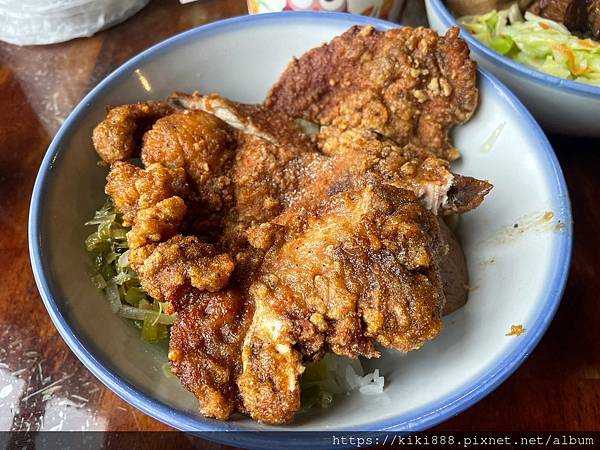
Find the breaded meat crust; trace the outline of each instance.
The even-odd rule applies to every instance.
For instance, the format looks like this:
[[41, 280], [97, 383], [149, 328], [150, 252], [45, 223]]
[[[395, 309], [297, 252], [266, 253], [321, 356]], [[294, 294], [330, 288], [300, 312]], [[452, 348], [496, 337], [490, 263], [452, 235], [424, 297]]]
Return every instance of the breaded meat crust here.
[[107, 116], [93, 131], [92, 139], [96, 151], [104, 163], [111, 164], [117, 161], [124, 161], [134, 156], [139, 148], [138, 144], [144, 132], [158, 119], [173, 112], [173, 108], [167, 103], [160, 101], [150, 101], [127, 105], [124, 105], [109, 109]]
[[238, 382], [246, 410], [254, 419], [271, 423], [290, 422], [299, 406], [300, 392], [300, 376], [304, 370], [303, 361], [316, 361], [328, 350], [340, 355], [378, 357], [375, 343], [404, 352], [414, 350], [439, 333], [444, 295], [437, 261], [444, 252], [436, 217], [424, 208], [411, 192], [386, 185], [362, 183], [364, 187], [347, 190], [324, 201], [313, 211], [300, 216], [298, 221], [286, 228], [266, 255], [256, 282], [249, 289], [255, 308], [253, 320], [245, 340], [242, 354], [243, 370]]
[[301, 117], [325, 125], [334, 125], [344, 130], [349, 128], [370, 130], [392, 139], [402, 146], [411, 143], [430, 150], [438, 156], [450, 160], [456, 159], [460, 154], [451, 144], [447, 133], [453, 126], [467, 121], [472, 115], [477, 105], [476, 63], [470, 59], [467, 45], [459, 36], [459, 28], [453, 28], [442, 38], [433, 31], [425, 28], [412, 29], [407, 27], [380, 32], [372, 28], [355, 26], [329, 43], [309, 51], [291, 63], [269, 93], [264, 105], [276, 111], [284, 112], [293, 117]]

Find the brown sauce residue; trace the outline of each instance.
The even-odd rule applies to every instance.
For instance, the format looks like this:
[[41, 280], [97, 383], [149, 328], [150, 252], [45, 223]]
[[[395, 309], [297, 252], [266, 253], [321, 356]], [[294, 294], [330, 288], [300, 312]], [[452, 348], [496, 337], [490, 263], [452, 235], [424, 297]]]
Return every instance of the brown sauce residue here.
[[510, 330], [505, 336], [519, 336], [523, 334], [526, 330], [523, 326], [523, 325], [518, 324], [520, 325], [511, 325], [511, 329]]
[[552, 211], [544, 211], [525, 215], [517, 219], [512, 224], [502, 227], [492, 238], [492, 240], [499, 243], [505, 243], [515, 238], [517, 238], [527, 233], [533, 232], [537, 233], [542, 232], [565, 232], [566, 224], [560, 221], [555, 220], [555, 213]]
[[549, 222], [553, 219], [554, 215], [554, 213], [550, 211], [547, 212], [546, 211], [542, 217], [542, 218], [544, 222]]

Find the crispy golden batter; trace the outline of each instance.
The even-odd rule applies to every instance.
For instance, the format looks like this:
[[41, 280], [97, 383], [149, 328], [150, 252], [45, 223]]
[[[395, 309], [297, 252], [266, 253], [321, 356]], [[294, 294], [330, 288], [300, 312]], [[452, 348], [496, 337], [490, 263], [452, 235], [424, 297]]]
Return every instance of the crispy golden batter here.
[[459, 154], [449, 141], [448, 133], [451, 127], [469, 120], [477, 105], [476, 64], [470, 59], [467, 45], [459, 36], [459, 28], [453, 28], [442, 38], [433, 31], [425, 28], [412, 29], [407, 27], [381, 32], [376, 31], [371, 27], [353, 27], [341, 36], [322, 46], [309, 51], [291, 63], [269, 93], [265, 105], [274, 110], [284, 112], [294, 117], [302, 117], [326, 125], [334, 125], [342, 129], [357, 128], [373, 131], [388, 137], [402, 145], [409, 143], [431, 150], [437, 155], [450, 160], [456, 159]]
[[97, 153], [105, 163], [111, 164], [117, 161], [123, 161], [135, 156], [139, 149], [138, 144], [143, 134], [154, 121], [173, 112], [173, 108], [165, 102], [157, 101], [150, 101], [146, 102], [120, 106], [110, 109], [106, 118], [93, 131], [92, 140]]
[[290, 422], [299, 407], [300, 389], [299, 377], [304, 369], [302, 361], [319, 359], [328, 348], [340, 355], [378, 357], [375, 342], [404, 352], [418, 348], [441, 331], [441, 314], [444, 298], [437, 262], [443, 252], [436, 217], [421, 206], [411, 192], [384, 185], [369, 185], [356, 190], [349, 190], [330, 198], [287, 231], [283, 241], [274, 245], [266, 256], [257, 280], [249, 290], [256, 308], [253, 321], [247, 334], [242, 355], [243, 371], [238, 381], [245, 408], [254, 419], [271, 423]]
[[169, 356], [172, 371], [178, 376], [184, 386], [192, 392], [199, 400], [200, 412], [206, 416], [225, 420], [237, 409], [242, 408], [238, 398], [238, 390], [235, 382], [241, 370], [240, 348], [246, 333], [247, 326], [252, 317], [252, 304], [244, 300], [236, 290], [225, 290], [215, 293], [192, 293], [178, 312], [178, 319], [171, 329], [171, 338], [169, 344]]
[[179, 197], [175, 196], [160, 201], [154, 205], [138, 210], [131, 229], [127, 234], [128, 242], [130, 249], [134, 250], [138, 248], [149, 244], [161, 242], [169, 239], [179, 232], [185, 216], [187, 212], [187, 208], [183, 199]]
[[240, 220], [246, 223], [261, 223], [271, 219], [288, 207], [293, 200], [299, 196], [306, 183], [303, 173], [311, 168], [311, 160], [317, 160], [321, 158], [315, 150], [308, 151], [304, 148], [276, 145], [270, 142], [252, 135], [241, 135], [233, 176], [236, 189], [236, 206]]
[[105, 189], [106, 194], [112, 198], [117, 208], [123, 215], [123, 222], [124, 226], [130, 226], [139, 210], [153, 206], [160, 201], [175, 196], [186, 198], [190, 191], [186, 179], [186, 172], [182, 169], [169, 169], [157, 164], [150, 165], [145, 170], [130, 163], [117, 161], [113, 163], [109, 172]]
[[232, 134], [229, 126], [215, 116], [199, 111], [185, 111], [172, 114], [157, 120], [151, 129], [144, 135], [141, 159], [146, 166], [157, 163], [172, 169], [179, 168], [184, 169], [195, 189], [194, 189], [203, 206], [213, 211], [218, 211], [225, 207], [231, 207], [233, 199], [233, 187], [230, 177], [230, 170], [234, 155]]
[[410, 190], [416, 194], [426, 208], [437, 214], [438, 212], [447, 213], [466, 212], [478, 206], [492, 187], [489, 183], [469, 177], [453, 174], [450, 169], [450, 165], [446, 160], [436, 157], [430, 152], [411, 144], [401, 147], [394, 142], [369, 131], [353, 129], [342, 131], [336, 127], [329, 126], [322, 128], [318, 136], [319, 145], [323, 152], [332, 156], [332, 178], [338, 182], [350, 176], [369, 174], [381, 182]]
[[177, 302], [183, 293], [193, 288], [199, 291], [217, 292], [227, 285], [235, 266], [233, 259], [227, 254], [219, 254], [213, 245], [201, 242], [197, 237], [176, 235], [156, 245], [144, 247], [141, 251], [131, 250], [130, 262], [138, 274], [142, 283], [142, 287], [155, 299], [162, 301]]

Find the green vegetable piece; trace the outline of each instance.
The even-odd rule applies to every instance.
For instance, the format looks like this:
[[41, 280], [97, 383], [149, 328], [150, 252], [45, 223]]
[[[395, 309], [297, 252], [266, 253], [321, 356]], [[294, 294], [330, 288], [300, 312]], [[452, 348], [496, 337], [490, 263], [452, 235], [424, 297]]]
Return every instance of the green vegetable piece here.
[[168, 332], [167, 327], [163, 324], [157, 322], [158, 313], [148, 313], [144, 319], [142, 327], [141, 335], [143, 340], [152, 343], [156, 343], [168, 337]]
[[500, 54], [505, 55], [509, 53], [513, 46], [514, 42], [511, 37], [507, 36], [500, 36], [494, 37], [491, 41], [490, 46]]
[[118, 312], [122, 304], [120, 297], [119, 291], [117, 286], [112, 280], [107, 282], [107, 285], [105, 289], [105, 294], [114, 313]]
[[104, 239], [102, 239], [96, 232], [89, 235], [84, 241], [86, 249], [89, 252], [99, 253], [109, 251], [110, 247], [109, 243]]
[[144, 292], [141, 288], [136, 286], [132, 286], [125, 290], [125, 294], [123, 298], [127, 303], [133, 306], [138, 306], [141, 300], [146, 300], [146, 296]]
[[85, 241], [86, 250], [91, 253], [96, 273], [90, 277], [93, 284], [99, 289], [103, 289], [106, 297], [113, 311], [120, 316], [129, 320], [135, 325], [141, 328], [141, 338], [149, 342], [157, 342], [169, 337], [169, 327], [176, 320], [176, 314], [170, 315], [164, 313], [166, 304], [159, 302], [152, 302], [143, 290], [137, 275], [130, 266], [127, 238], [128, 227], [122, 227], [122, 218], [109, 198], [105, 203], [95, 214], [93, 219], [84, 224], [88, 226], [92, 225], [97, 227], [96, 231], [88, 236]]

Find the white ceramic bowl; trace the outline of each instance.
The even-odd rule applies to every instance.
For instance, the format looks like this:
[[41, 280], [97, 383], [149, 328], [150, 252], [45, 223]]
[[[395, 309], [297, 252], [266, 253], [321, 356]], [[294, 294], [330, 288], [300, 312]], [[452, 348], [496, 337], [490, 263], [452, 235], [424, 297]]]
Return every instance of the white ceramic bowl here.
[[[58, 330], [79, 359], [109, 388], [142, 411], [178, 429], [190, 431], [279, 430], [418, 430], [433, 426], [468, 407], [496, 387], [520, 365], [541, 338], [559, 303], [569, 266], [571, 243], [571, 217], [567, 191], [557, 160], [542, 131], [521, 104], [492, 75], [480, 72], [481, 103], [473, 119], [454, 133], [455, 141], [465, 156], [455, 168], [462, 173], [491, 180], [495, 187], [481, 207], [465, 216], [460, 229], [474, 288], [468, 305], [445, 319], [445, 330], [421, 350], [404, 355], [392, 351], [369, 365], [380, 368], [387, 382], [383, 396], [367, 396], [356, 393], [337, 400], [332, 407], [299, 417], [296, 424], [280, 427], [262, 425], [241, 417], [225, 423], [201, 417], [197, 412], [195, 398], [174, 379], [166, 379], [160, 367], [166, 360], [166, 349], [141, 342], [138, 330], [112, 313], [106, 300], [91, 284], [87, 273], [91, 265], [82, 242], [90, 230], [82, 226], [103, 201], [105, 169], [99, 167], [90, 140], [93, 127], [105, 116], [105, 105], [165, 98], [172, 90], [215, 92], [243, 102], [259, 102], [292, 57], [333, 38], [353, 24], [372, 24], [381, 29], [393, 27], [391, 23], [349, 14], [287, 13], [237, 18], [207, 25], [174, 37], [140, 54], [115, 71], [90, 92], [65, 122], [50, 147], [39, 172], [31, 202], [29, 238], [34, 273], [45, 304]], [[246, 434], [227, 433], [205, 437], [251, 447], [278, 448], [294, 446], [288, 437], [278, 443], [260, 433]], [[329, 446], [330, 440], [304, 434], [296, 445]], [[491, 150], [481, 147], [500, 125], [504, 127]], [[522, 336], [504, 336], [513, 324], [522, 324], [527, 330]], [[553, 211], [552, 223], [535, 222], [547, 211]], [[514, 233], [513, 224], [519, 222], [524, 233]], [[564, 226], [560, 232], [551, 231], [559, 220]]]
[[[512, 60], [492, 50], [473, 36], [463, 28], [462, 35], [469, 44], [473, 57], [481, 66], [494, 74], [512, 90], [547, 131], [577, 136], [600, 137], [600, 87], [593, 86], [569, 80], [558, 78]], [[425, 0], [429, 25], [436, 31], [443, 33], [449, 28], [457, 24], [457, 20], [449, 11], [442, 0]]]

